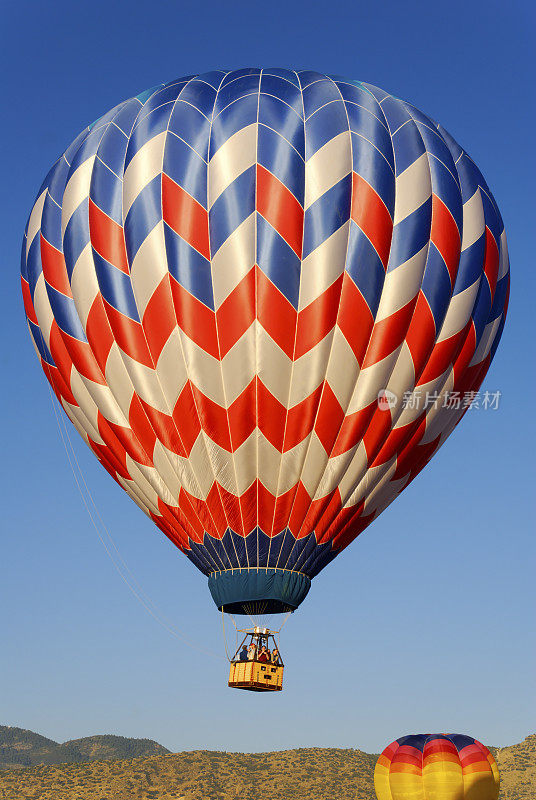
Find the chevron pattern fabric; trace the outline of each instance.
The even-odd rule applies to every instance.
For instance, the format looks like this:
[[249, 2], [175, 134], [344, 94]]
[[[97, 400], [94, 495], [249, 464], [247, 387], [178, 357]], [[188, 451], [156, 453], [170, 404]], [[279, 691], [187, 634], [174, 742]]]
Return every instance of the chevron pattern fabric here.
[[479, 389], [504, 329], [510, 271], [504, 229], [495, 201], [476, 165], [448, 133], [410, 104], [368, 84], [308, 71], [246, 69], [184, 77], [123, 102], [84, 130], [53, 166], [40, 190], [28, 222], [22, 252], [22, 290], [29, 327], [42, 367], [67, 415], [108, 472], [181, 551], [206, 575], [238, 568], [274, 567], [314, 576], [378, 516], [424, 467], [466, 412], [468, 406], [449, 402], [451, 395]]
[[494, 757], [485, 745], [471, 737], [458, 734], [407, 735], [390, 744], [379, 757], [376, 765], [374, 778], [375, 790], [378, 800], [406, 800], [413, 797], [422, 800], [497, 800], [500, 786], [499, 772]]

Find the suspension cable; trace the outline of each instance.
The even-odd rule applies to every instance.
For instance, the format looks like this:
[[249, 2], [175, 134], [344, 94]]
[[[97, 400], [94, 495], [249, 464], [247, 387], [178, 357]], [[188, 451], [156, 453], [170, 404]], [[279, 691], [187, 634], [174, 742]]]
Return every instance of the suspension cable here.
[[281, 631], [286, 624], [290, 616], [293, 612], [292, 611], [288, 611], [285, 617], [283, 622], [280, 627], [277, 631], [274, 632], [278, 634], [278, 636], [281, 632]]
[[[232, 660], [229, 654], [227, 646], [226, 634], [225, 623], [225, 614], [223, 606], [222, 607], [221, 611], [222, 615], [222, 620], [223, 636], [225, 652], [229, 663], [232, 663]], [[234, 619], [233, 622], [234, 624]], [[235, 627], [236, 629], [236, 624]]]

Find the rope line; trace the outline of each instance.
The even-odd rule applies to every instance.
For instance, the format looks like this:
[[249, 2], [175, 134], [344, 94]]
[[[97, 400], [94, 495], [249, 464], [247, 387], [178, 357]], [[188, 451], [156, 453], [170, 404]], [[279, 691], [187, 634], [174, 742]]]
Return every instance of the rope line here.
[[[227, 644], [225, 624], [225, 613], [222, 605], [222, 611], [221, 609], [222, 617], [222, 623], [223, 635], [224, 645], [226, 656], [230, 664], [232, 661], [228, 651]], [[234, 619], [233, 622], [234, 624]], [[235, 627], [236, 629], [236, 624]]]

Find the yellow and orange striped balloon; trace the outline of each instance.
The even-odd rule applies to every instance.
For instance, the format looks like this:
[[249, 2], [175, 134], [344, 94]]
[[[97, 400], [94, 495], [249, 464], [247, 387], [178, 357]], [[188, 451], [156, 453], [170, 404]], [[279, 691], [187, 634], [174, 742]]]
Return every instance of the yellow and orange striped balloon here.
[[482, 743], [468, 736], [457, 734], [421, 734], [402, 737], [389, 745], [378, 758], [374, 777], [375, 789], [378, 800], [498, 800], [500, 781], [499, 773], [494, 757]]

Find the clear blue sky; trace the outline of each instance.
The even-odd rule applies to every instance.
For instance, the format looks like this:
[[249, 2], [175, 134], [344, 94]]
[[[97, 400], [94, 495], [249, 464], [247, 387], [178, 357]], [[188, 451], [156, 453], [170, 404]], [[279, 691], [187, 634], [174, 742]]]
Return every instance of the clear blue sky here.
[[[2, 326], [2, 518], [0, 723], [30, 728], [60, 740], [102, 732], [154, 738], [172, 749], [265, 750], [312, 746], [358, 747], [374, 752], [404, 732], [464, 731], [497, 746], [512, 743], [534, 731], [535, 478], [534, 275], [534, 107], [531, 75], [535, 13], [529, 1], [452, 0], [448, 3], [351, 0], [190, 3], [154, 0], [35, 3], [5, 3], [0, 53], [3, 81], [0, 318]], [[493, 190], [507, 226], [512, 270], [512, 292], [505, 334], [483, 388], [503, 392], [499, 411], [471, 411], [428, 468], [358, 541], [317, 578], [307, 601], [285, 628], [282, 648], [288, 665], [285, 691], [276, 697], [227, 690], [225, 661], [206, 657], [174, 638], [148, 615], [119, 577], [97, 537], [77, 491], [58, 432], [47, 387], [27, 335], [19, 292], [19, 252], [26, 217], [47, 168], [85, 125], [122, 100], [160, 82], [199, 71], [248, 65], [304, 67], [369, 81], [411, 101], [442, 123], [473, 156]], [[174, 624], [197, 643], [222, 653], [221, 623], [203, 579], [104, 473], [72, 429], [73, 444], [100, 511], [133, 575]]]

